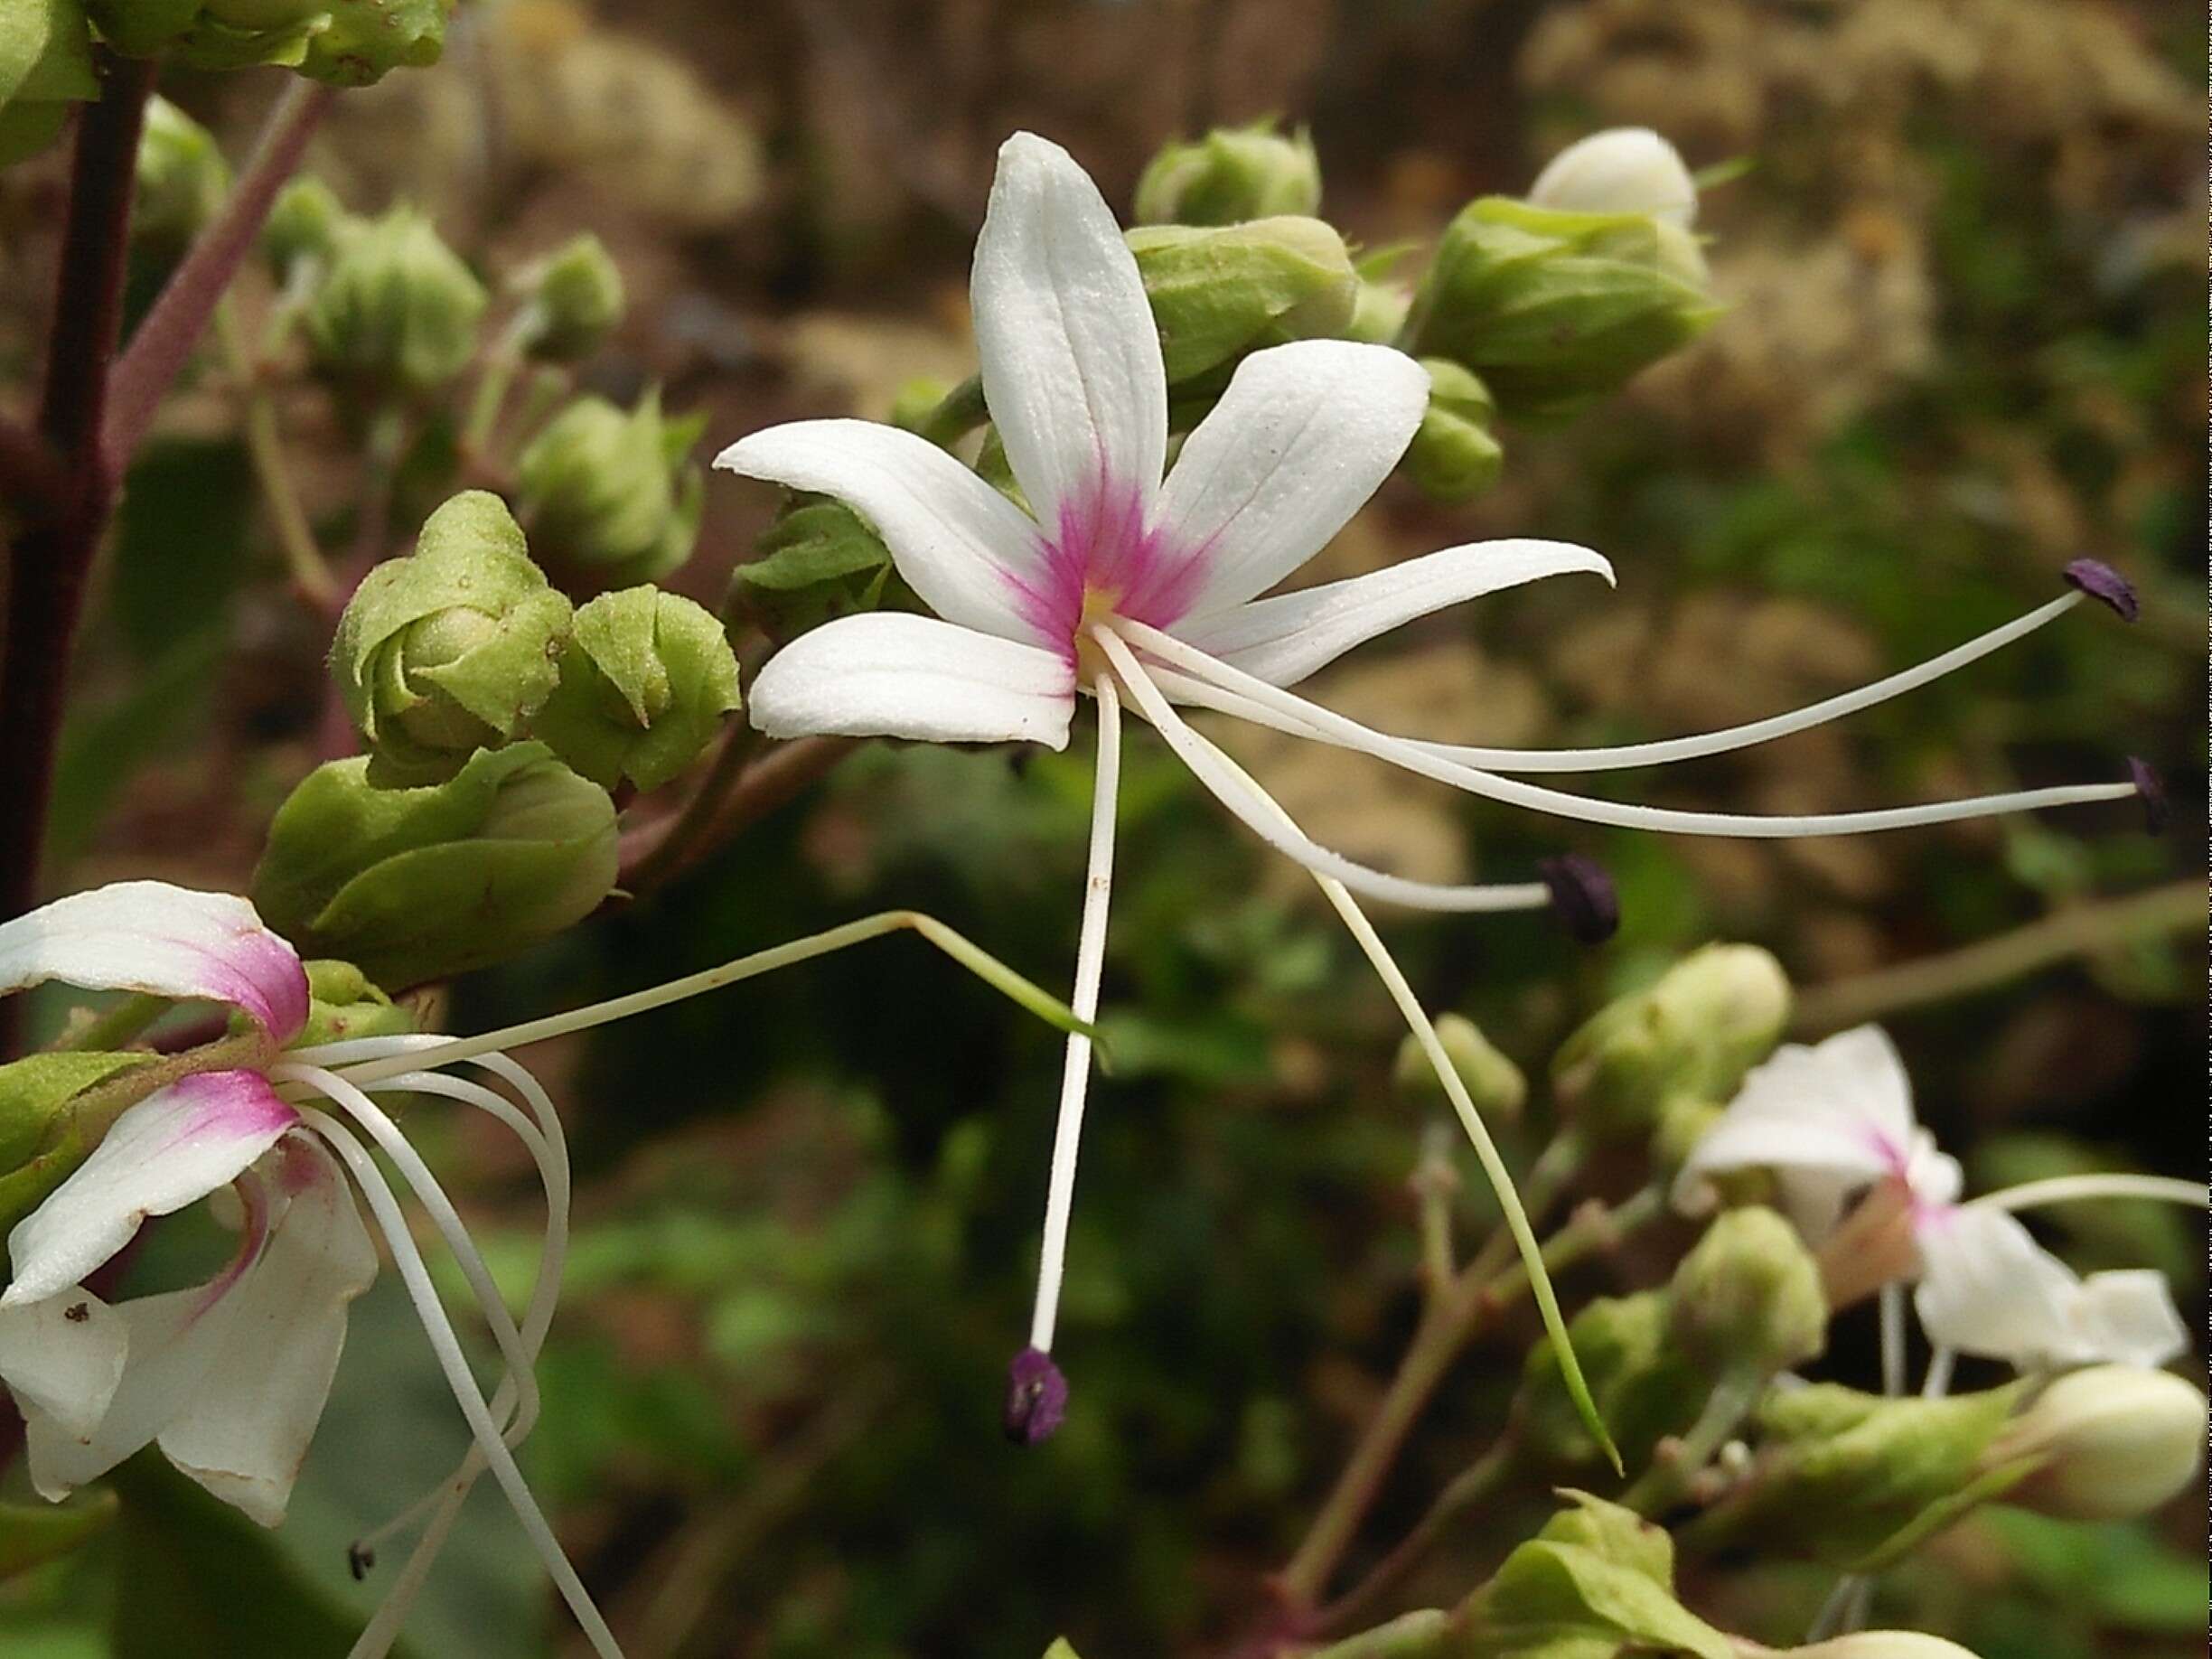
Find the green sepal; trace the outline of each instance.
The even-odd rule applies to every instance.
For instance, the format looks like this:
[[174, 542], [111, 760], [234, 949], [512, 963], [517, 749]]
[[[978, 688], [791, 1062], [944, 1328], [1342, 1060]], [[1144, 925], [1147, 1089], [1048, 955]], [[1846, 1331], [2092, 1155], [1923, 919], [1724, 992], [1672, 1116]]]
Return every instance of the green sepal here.
[[360, 87], [375, 83], [394, 68], [426, 67], [439, 61], [454, 0], [327, 0], [329, 23], [310, 40], [300, 70], [310, 78], [342, 87]]
[[252, 887], [262, 917], [304, 951], [352, 961], [377, 984], [401, 989], [503, 960], [583, 919], [611, 892], [618, 868], [618, 832], [613, 802], [603, 788], [576, 774], [539, 742], [525, 741], [476, 754], [452, 780], [437, 785], [394, 789], [372, 786], [366, 756], [329, 763], [306, 777], [278, 811]]
[[1480, 373], [1507, 414], [1523, 421], [1564, 418], [1614, 390], [1637, 371], [1696, 339], [1722, 310], [1702, 287], [1694, 239], [1679, 228], [1641, 214], [1586, 214], [1540, 209], [1512, 199], [1491, 197], [1472, 202], [1448, 227], [1406, 327], [1411, 347], [1418, 355], [1448, 357]]
[[[1646, 1291], [1626, 1297], [1595, 1298], [1567, 1324], [1570, 1345], [1581, 1368], [1595, 1411], [1628, 1466], [1642, 1467], [1664, 1437], [1682, 1432], [1694, 1420], [1710, 1390], [1711, 1381], [1673, 1341], [1668, 1297], [1664, 1291]], [[1548, 1336], [1538, 1340], [1527, 1356], [1514, 1414], [1521, 1443], [1541, 1464], [1555, 1467], [1587, 1467], [1604, 1462], [1604, 1448], [1590, 1427], [1590, 1414], [1575, 1398]]]
[[731, 577], [731, 603], [756, 615], [772, 634], [785, 640], [837, 616], [906, 603], [905, 589], [898, 580], [888, 548], [868, 522], [844, 503], [826, 497], [798, 496], [756, 540], [756, 557], [736, 567]]
[[1682, 1659], [1739, 1659], [1735, 1642], [1687, 1610], [1673, 1594], [1671, 1546], [1664, 1532], [1614, 1505], [1576, 1494], [1577, 1506], [1511, 1552], [1494, 1578], [1465, 1601], [1454, 1617], [1455, 1651], [1495, 1659], [1616, 1659], [1626, 1654]]
[[703, 417], [665, 417], [655, 388], [628, 413], [595, 395], [577, 398], [558, 415], [522, 452], [516, 467], [518, 504], [544, 558], [604, 583], [656, 580], [685, 563], [693, 550], [703, 510], [703, 480], [687, 458], [703, 429]]
[[1495, 484], [1503, 471], [1504, 451], [1494, 431], [1497, 412], [1495, 400], [1478, 376], [1448, 358], [1427, 357], [1419, 360], [1430, 377], [1429, 400], [1402, 465], [1427, 494], [1439, 501], [1456, 502], [1472, 499]]
[[499, 496], [469, 491], [446, 501], [426, 521], [413, 554], [372, 568], [346, 606], [333, 645], [332, 665], [346, 710], [373, 755], [372, 782], [405, 785], [448, 778], [474, 752], [514, 736], [553, 692], [573, 608], [530, 559], [520, 530]]
[[33, 1054], [0, 1067], [0, 1231], [27, 1214], [71, 1172], [88, 1151], [69, 1105], [80, 1093], [110, 1077], [150, 1062], [153, 1055], [132, 1052], [56, 1051]]
[[578, 609], [561, 662], [559, 685], [532, 724], [531, 732], [581, 774], [610, 789], [626, 776], [642, 791], [660, 787], [685, 771], [720, 731], [725, 716], [740, 706], [737, 663], [721, 623], [689, 599], [642, 586], [600, 595]]
[[1139, 227], [1126, 232], [1158, 326], [1167, 382], [1172, 387], [1225, 368], [1253, 349], [1290, 340], [1337, 336], [1351, 323], [1360, 284], [1340, 235], [1321, 220], [1282, 216], [1216, 229], [1175, 226]]
[[70, 1554], [113, 1523], [120, 1507], [113, 1492], [96, 1490], [83, 1494], [66, 1504], [22, 1505], [0, 1503], [0, 1583], [42, 1564]]
[[1289, 136], [1275, 132], [1275, 121], [1269, 117], [1246, 127], [1213, 129], [1198, 141], [1164, 145], [1143, 170], [1134, 197], [1134, 219], [1142, 225], [1222, 226], [1280, 215], [1311, 215], [1318, 210], [1322, 192], [1321, 171], [1310, 137], [1303, 127]]
[[485, 289], [421, 212], [402, 203], [374, 219], [359, 221], [337, 244], [328, 270], [302, 316], [303, 331], [318, 372], [366, 406], [397, 394], [421, 398], [440, 390], [462, 372], [475, 354], [479, 323], [490, 300]]

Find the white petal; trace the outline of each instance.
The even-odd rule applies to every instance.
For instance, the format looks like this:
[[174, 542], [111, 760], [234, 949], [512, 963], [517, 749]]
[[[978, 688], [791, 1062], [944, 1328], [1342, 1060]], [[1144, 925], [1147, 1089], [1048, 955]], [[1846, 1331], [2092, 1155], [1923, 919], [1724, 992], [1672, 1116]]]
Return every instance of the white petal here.
[[1916, 1304], [1933, 1340], [1962, 1351], [2001, 1358], [2024, 1370], [2113, 1362], [2151, 1368], [2164, 1364], [2185, 1348], [2186, 1332], [2163, 1275], [2149, 1270], [2110, 1271], [2082, 1278], [2042, 1247], [2014, 1216], [1990, 1206], [1972, 1204], [1929, 1214], [1917, 1232], [1924, 1272]]
[[1606, 130], [1583, 138], [1559, 154], [1541, 173], [1526, 197], [1531, 205], [1564, 211], [1600, 213], [1641, 212], [1685, 228], [1692, 221], [1698, 203], [1694, 180], [1672, 143], [1649, 128], [1629, 127]]
[[147, 1216], [172, 1213], [232, 1181], [299, 1120], [295, 1110], [277, 1098], [259, 1073], [233, 1071], [188, 1076], [124, 1111], [84, 1164], [11, 1232], [8, 1242], [14, 1277], [0, 1303], [0, 1308], [48, 1298], [82, 1279], [127, 1243]]
[[1054, 526], [1064, 512], [1087, 512], [1101, 488], [1135, 489], [1148, 503], [1158, 488], [1167, 452], [1167, 390], [1157, 331], [1135, 261], [1111, 210], [1090, 178], [1063, 148], [1032, 134], [1017, 133], [1001, 146], [986, 219], [976, 244], [971, 285], [974, 331], [985, 401], [1016, 477], [1042, 524]]
[[882, 424], [857, 419], [825, 419], [785, 424], [756, 432], [725, 449], [715, 461], [716, 467], [837, 498], [870, 522], [886, 543], [902, 576], [939, 615], [965, 626], [1023, 641], [1034, 636], [1018, 606], [1023, 580], [1036, 573], [1042, 554], [1036, 527], [1009, 501], [946, 452], [913, 433]]
[[2161, 1367], [2184, 1352], [2189, 1336], [2165, 1274], [2152, 1270], [2120, 1270], [2091, 1273], [2083, 1279], [2072, 1322], [2083, 1353], [2091, 1359], [2151, 1369]]
[[1682, 1210], [1700, 1211], [1714, 1201], [1710, 1176], [1733, 1169], [1767, 1168], [1776, 1171], [1786, 1203], [1801, 1228], [1817, 1241], [1833, 1226], [1842, 1199], [1855, 1187], [1889, 1176], [1906, 1178], [1922, 1203], [1946, 1203], [1957, 1188], [1956, 1164], [1937, 1152], [1913, 1119], [1908, 1078], [1887, 1035], [1871, 1025], [1837, 1035], [1816, 1045], [1786, 1045], [1749, 1074], [1718, 1123], [1695, 1147], [1674, 1182], [1673, 1201]]
[[1923, 1277], [1916, 1294], [1916, 1308], [1933, 1342], [1966, 1353], [2004, 1359], [2022, 1368], [2076, 1362], [2077, 1342], [2073, 1317], [2082, 1292], [2081, 1282], [2068, 1267], [2038, 1245], [2024, 1226], [2010, 1215], [1991, 1209], [1969, 1206], [1935, 1213], [1922, 1223], [1916, 1234], [1923, 1262]]
[[799, 637], [771, 658], [750, 689], [747, 708], [753, 726], [772, 737], [814, 735], [880, 736], [947, 742], [1021, 740], [1064, 748], [1074, 706], [1074, 669], [1056, 653], [922, 616], [880, 612], [839, 618]]
[[48, 1415], [71, 1437], [90, 1437], [106, 1411], [125, 1368], [127, 1336], [123, 1320], [100, 1299], [72, 1285], [55, 1297], [14, 1307], [0, 1308], [0, 1378], [27, 1416], [34, 1411]]
[[123, 882], [66, 896], [0, 925], [0, 992], [16, 990], [53, 979], [87, 989], [136, 990], [164, 997], [211, 998], [237, 1005], [279, 1039], [295, 1033], [307, 1016], [305, 976], [295, 951], [264, 924], [248, 901], [232, 895], [202, 892], [151, 881]]
[[1416, 361], [1388, 347], [1316, 339], [1256, 351], [1241, 362], [1220, 401], [1186, 441], [1161, 494], [1158, 521], [1173, 546], [1192, 549], [1203, 573], [1188, 614], [1203, 616], [1242, 603], [1274, 586], [1313, 557], [1371, 497], [1403, 454], [1423, 417], [1429, 389], [1429, 376]]
[[1240, 605], [1210, 616], [1186, 620], [1172, 630], [1176, 636], [1246, 672], [1278, 685], [1293, 685], [1364, 642], [1450, 605], [1553, 575], [1588, 571], [1613, 581], [1611, 565], [1596, 552], [1567, 543], [1516, 539], [1439, 550], [1373, 573]]
[[305, 1135], [280, 1142], [274, 1178], [289, 1199], [257, 1263], [224, 1299], [223, 1330], [195, 1390], [156, 1437], [164, 1454], [183, 1473], [264, 1526], [277, 1525], [324, 1407], [344, 1341], [348, 1306], [374, 1279], [378, 1259], [348, 1185], [332, 1156]]

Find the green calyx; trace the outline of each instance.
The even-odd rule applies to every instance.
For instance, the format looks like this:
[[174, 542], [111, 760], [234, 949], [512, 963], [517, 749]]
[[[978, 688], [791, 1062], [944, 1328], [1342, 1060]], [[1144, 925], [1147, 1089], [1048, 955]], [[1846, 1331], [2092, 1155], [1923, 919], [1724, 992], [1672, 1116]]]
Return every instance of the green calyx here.
[[86, 1091], [123, 1073], [151, 1063], [155, 1056], [136, 1053], [53, 1052], [39, 1054], [0, 1066], [0, 1229], [10, 1225], [41, 1202], [84, 1158], [90, 1143], [75, 1119], [74, 1103]]
[[1560, 1104], [1598, 1141], [1615, 1141], [1649, 1136], [1668, 1107], [1681, 1100], [1726, 1101], [1750, 1068], [1771, 1054], [1786, 1024], [1792, 998], [1787, 979], [1771, 954], [1755, 946], [1717, 943], [1703, 947], [1671, 968], [1648, 989], [1609, 1003], [1570, 1036], [1553, 1059], [1551, 1083]]
[[1264, 346], [1298, 339], [1340, 336], [1351, 321], [1361, 285], [1339, 233], [1317, 219], [1277, 216], [1216, 229], [1175, 225], [1139, 227], [1127, 232], [1159, 333], [1167, 381], [1171, 387], [1228, 370], [1243, 354]]
[[38, 153], [58, 136], [72, 104], [97, 98], [100, 90], [93, 66], [91, 33], [80, 0], [0, 0], [0, 166]]
[[703, 504], [703, 479], [688, 457], [703, 427], [703, 417], [666, 418], [655, 389], [627, 413], [598, 397], [586, 396], [570, 404], [525, 448], [517, 464], [517, 503], [543, 557], [605, 584], [655, 580], [684, 564], [695, 547]]
[[1319, 166], [1309, 136], [1303, 128], [1288, 136], [1276, 132], [1271, 119], [1247, 127], [1214, 129], [1197, 141], [1167, 144], [1148, 164], [1136, 189], [1135, 220], [1141, 225], [1221, 226], [1285, 215], [1310, 216], [1317, 211], [1323, 190]]
[[1440, 1652], [1486, 1659], [1612, 1659], [1631, 1653], [1689, 1659], [1739, 1659], [1735, 1643], [1683, 1607], [1673, 1590], [1672, 1546], [1664, 1532], [1626, 1510], [1581, 1494], [1570, 1494], [1577, 1507], [1554, 1518], [1535, 1538], [1514, 1550], [1491, 1579], [1465, 1601], [1451, 1617], [1451, 1638]]
[[333, 242], [327, 271], [303, 314], [303, 327], [316, 370], [341, 389], [368, 404], [395, 396], [422, 398], [445, 386], [464, 370], [475, 352], [478, 327], [490, 298], [483, 286], [420, 211], [402, 204], [372, 220], [357, 221]]
[[306, 951], [344, 959], [379, 985], [401, 989], [503, 960], [590, 914], [612, 889], [618, 866], [618, 833], [614, 806], [605, 790], [573, 772], [539, 742], [522, 742], [478, 753], [447, 783], [415, 788], [380, 788], [370, 782], [366, 756], [330, 763], [308, 775], [278, 811], [251, 891], [268, 923]]
[[559, 682], [530, 729], [580, 774], [610, 789], [625, 777], [643, 791], [658, 787], [685, 772], [720, 730], [725, 716], [740, 706], [737, 662], [721, 623], [689, 599], [642, 586], [599, 595], [578, 609], [559, 666]]
[[1755, 1205], [1722, 1212], [1679, 1265], [1670, 1287], [1673, 1339], [1711, 1375], [1736, 1370], [1768, 1377], [1814, 1359], [1825, 1347], [1828, 1310], [1818, 1265], [1788, 1223], [1773, 1210]]
[[[1569, 1338], [1601, 1419], [1613, 1437], [1626, 1467], [1642, 1467], [1664, 1436], [1681, 1433], [1694, 1420], [1710, 1390], [1710, 1378], [1676, 1344], [1670, 1326], [1670, 1298], [1665, 1291], [1646, 1291], [1626, 1297], [1594, 1298], [1567, 1325]], [[1539, 1340], [1528, 1355], [1513, 1419], [1519, 1446], [1540, 1465], [1556, 1469], [1601, 1466], [1603, 1452], [1567, 1387], [1549, 1337]]]
[[354, 231], [361, 222], [348, 212], [330, 187], [310, 174], [292, 179], [276, 196], [262, 230], [259, 246], [272, 273], [279, 283], [289, 281], [304, 261], [325, 266], [333, 258], [342, 239]]
[[449, 778], [473, 753], [510, 741], [554, 692], [572, 608], [530, 560], [521, 532], [501, 499], [485, 492], [468, 492], [448, 500], [426, 520], [413, 555], [378, 566], [361, 584], [341, 619], [333, 648], [333, 667], [348, 714], [372, 753], [370, 778], [378, 783], [411, 784]]
[[1425, 492], [1439, 501], [1456, 502], [1472, 499], [1495, 485], [1503, 470], [1504, 451], [1494, 431], [1497, 417], [1496, 402], [1480, 379], [1464, 366], [1446, 358], [1426, 357], [1420, 360], [1431, 380], [1429, 403], [1402, 464]]
[[1480, 375], [1508, 416], [1523, 420], [1565, 418], [1616, 389], [1636, 372], [1695, 339], [1720, 312], [1704, 287], [1702, 262], [1692, 232], [1644, 214], [1566, 213], [1495, 196], [1477, 200], [1461, 211], [1447, 229], [1407, 323], [1408, 347], [1420, 356], [1449, 358]]
[[519, 273], [515, 285], [525, 299], [524, 344], [530, 356], [549, 361], [575, 362], [591, 354], [621, 321], [625, 301], [621, 272], [598, 238], [585, 232]]

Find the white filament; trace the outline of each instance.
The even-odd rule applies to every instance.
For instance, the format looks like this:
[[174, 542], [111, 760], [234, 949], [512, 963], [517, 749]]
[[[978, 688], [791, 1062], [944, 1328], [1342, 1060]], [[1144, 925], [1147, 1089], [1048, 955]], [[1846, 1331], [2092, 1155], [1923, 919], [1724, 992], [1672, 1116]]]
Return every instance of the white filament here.
[[503, 1491], [522, 1528], [600, 1659], [622, 1659], [620, 1646], [565, 1554], [495, 1425], [393, 1195], [380, 1168], [342, 1124], [314, 1108], [303, 1108], [302, 1116], [347, 1165], [378, 1223], [426, 1334], [483, 1457]]
[[1451, 886], [1418, 882], [1376, 871], [1316, 844], [1289, 820], [1271, 815], [1255, 797], [1256, 786], [1226, 764], [1226, 757], [1182, 720], [1125, 643], [1111, 630], [1097, 627], [1092, 633], [1139, 710], [1201, 783], [1261, 839], [1315, 875], [1340, 881], [1347, 889], [1413, 908], [1443, 912], [1496, 912], [1545, 908], [1551, 904], [1550, 890], [1542, 883]]
[[[1478, 796], [1576, 820], [1667, 833], [1719, 835], [1751, 839], [1785, 839], [1906, 828], [2044, 807], [2131, 798], [2138, 792], [2132, 783], [2061, 786], [1892, 809], [1792, 816], [1769, 816], [1682, 811], [1590, 799], [1507, 778], [1442, 758], [1424, 746], [1377, 732], [1227, 665], [1156, 629], [1123, 619], [1115, 626], [1157, 656], [1209, 682], [1302, 724], [1308, 736], [1382, 760]], [[1101, 642], [1112, 635], [1096, 630]]]
[[[1120, 754], [1120, 706], [1112, 682], [1101, 677], [1097, 685], [1098, 739], [1087, 871], [1071, 1008], [1086, 1026], [1096, 1021], [1111, 890]], [[1053, 1342], [1064, 1272], [1083, 1120], [1092, 1058], [1092, 1040], [1080, 1032], [1067, 1035], [1030, 1339], [1032, 1347], [1048, 1353]]]

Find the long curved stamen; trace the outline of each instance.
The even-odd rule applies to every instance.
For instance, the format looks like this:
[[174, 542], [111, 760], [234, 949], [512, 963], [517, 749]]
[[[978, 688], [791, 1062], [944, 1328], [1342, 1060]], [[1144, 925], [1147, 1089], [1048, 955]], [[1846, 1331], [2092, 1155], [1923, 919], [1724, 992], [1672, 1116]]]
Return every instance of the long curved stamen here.
[[[1097, 685], [1098, 741], [1086, 883], [1071, 1007], [1086, 1024], [1096, 1019], [1111, 889], [1120, 751], [1120, 698], [1111, 682], [1101, 678]], [[1083, 1111], [1092, 1058], [1091, 1037], [1076, 1032], [1067, 1037], [1030, 1340], [1032, 1347], [1048, 1354], [1053, 1344]]]
[[302, 1117], [346, 1164], [376, 1219], [436, 1357], [476, 1444], [548, 1572], [600, 1659], [622, 1659], [621, 1648], [567, 1559], [496, 1428], [391, 1189], [373, 1160], [343, 1126], [318, 1109], [303, 1108]]
[[[536, 1279], [520, 1328], [522, 1350], [533, 1365], [543, 1346], [557, 1306], [567, 1242], [568, 1173], [567, 1151], [550, 1099], [524, 1069], [501, 1054], [479, 1060], [526, 1094], [539, 1122], [551, 1126], [551, 1137], [524, 1133], [530, 1124], [507, 1100], [480, 1084], [430, 1073], [406, 1073], [374, 1085], [379, 1090], [438, 1094], [477, 1106], [509, 1124], [528, 1145], [533, 1138], [548, 1152], [539, 1167], [548, 1195], [548, 1218]], [[485, 1463], [473, 1444], [454, 1472], [401, 1513], [355, 1543], [355, 1559], [364, 1571], [377, 1544], [424, 1521], [423, 1532], [349, 1654], [349, 1659], [382, 1659], [398, 1637]], [[493, 1420], [505, 1424], [502, 1439], [510, 1448], [517, 1447], [535, 1425], [540, 1398], [534, 1388], [525, 1397], [513, 1374], [502, 1378], [490, 1402]]]
[[[520, 1327], [522, 1349], [532, 1364], [540, 1352], [558, 1298], [568, 1234], [570, 1167], [562, 1122], [549, 1095], [527, 1069], [505, 1054], [491, 1053], [472, 1062], [514, 1087], [528, 1107], [527, 1113], [483, 1084], [433, 1073], [406, 1073], [369, 1085], [375, 1092], [429, 1093], [455, 1100], [484, 1111], [514, 1132], [535, 1159], [547, 1197], [546, 1228], [531, 1297]], [[352, 1648], [348, 1659], [382, 1659], [398, 1635], [484, 1464], [473, 1444], [455, 1471], [397, 1515], [354, 1542], [353, 1559], [357, 1574], [365, 1574], [380, 1543], [428, 1518], [421, 1536]], [[340, 1065], [437, 1048], [445, 1039], [431, 1035], [400, 1035], [347, 1040], [292, 1051], [294, 1058]], [[533, 1389], [526, 1398], [511, 1373], [502, 1378], [491, 1401], [494, 1420], [506, 1425], [502, 1439], [511, 1448], [534, 1428], [539, 1399]]]
[[365, 1093], [337, 1074], [322, 1068], [295, 1064], [279, 1064], [268, 1073], [272, 1083], [304, 1082], [348, 1114], [398, 1168], [452, 1252], [480, 1306], [511, 1375], [536, 1411], [537, 1390], [530, 1355], [525, 1352], [520, 1334], [478, 1248], [441, 1184], [389, 1117]]
[[1983, 1195], [1967, 1201], [1968, 1207], [1983, 1207], [2013, 1212], [2040, 1205], [2086, 1199], [2138, 1199], [2212, 1209], [2212, 1192], [2202, 1185], [2178, 1178], [2141, 1174], [2114, 1173], [2056, 1176], [2025, 1183]]
[[1417, 746], [1440, 757], [1493, 771], [1526, 773], [1617, 770], [1679, 762], [1737, 751], [1816, 727], [1879, 705], [1941, 679], [2034, 633], [2085, 602], [2088, 595], [2073, 591], [1976, 638], [1877, 681], [1777, 716], [1701, 734], [1629, 745], [1561, 750], [1496, 748], [1417, 740]]
[[1788, 839], [1907, 828], [2046, 807], [2133, 798], [2141, 792], [2133, 782], [2020, 791], [1904, 808], [1797, 816], [1768, 816], [1682, 811], [1596, 800], [1531, 784], [1441, 759], [1419, 745], [1373, 730], [1217, 661], [1153, 628], [1123, 620], [1116, 624], [1143, 648], [1192, 673], [1303, 723], [1316, 739], [1375, 757], [1478, 796], [1570, 820], [1665, 833], [1713, 835], [1748, 839]]
[[1021, 1007], [1064, 1031], [1082, 1027], [1064, 1004], [936, 918], [914, 911], [892, 911], [864, 917], [796, 941], [755, 952], [715, 968], [565, 1013], [467, 1036], [430, 1039], [432, 1045], [349, 1068], [349, 1077], [357, 1084], [379, 1082], [409, 1069], [447, 1066], [625, 1018], [897, 932], [911, 931]]
[[1371, 869], [1313, 842], [1289, 820], [1270, 815], [1226, 763], [1226, 757], [1183, 721], [1114, 631], [1098, 627], [1092, 632], [1139, 710], [1203, 785], [1261, 839], [1314, 874], [1340, 881], [1350, 890], [1417, 909], [1465, 913], [1544, 909], [1551, 904], [1551, 890], [1542, 882], [1497, 885], [1443, 886], [1413, 881]]
[[[1591, 1397], [1542, 1259], [1542, 1251], [1512, 1177], [1470, 1095], [1414, 991], [1373, 926], [1344, 884], [1316, 872], [1314, 878], [1373, 968], [1429, 1064], [1476, 1151], [1528, 1274], [1531, 1289], [1567, 1387], [1583, 1420], [1617, 1471], [1621, 1459]], [[1201, 736], [1191, 735], [1281, 823], [1296, 828], [1289, 813], [1233, 761]]]

